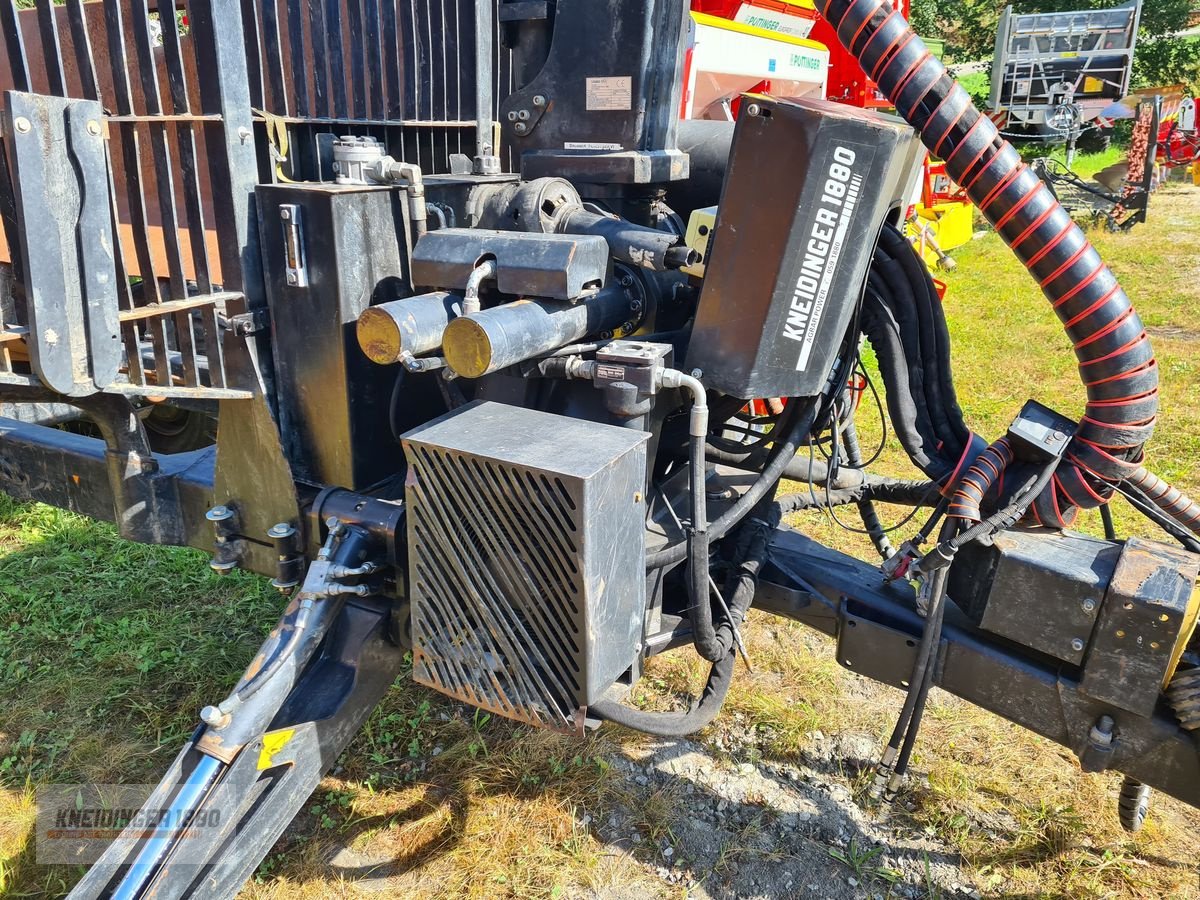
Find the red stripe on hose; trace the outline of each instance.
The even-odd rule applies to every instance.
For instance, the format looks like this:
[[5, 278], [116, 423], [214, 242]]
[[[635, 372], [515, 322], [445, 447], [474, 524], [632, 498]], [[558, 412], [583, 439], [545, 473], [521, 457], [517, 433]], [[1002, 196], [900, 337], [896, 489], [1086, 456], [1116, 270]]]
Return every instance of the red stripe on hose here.
[[1121, 288], [1120, 284], [1114, 284], [1108, 293], [1088, 307], [1077, 316], [1068, 319], [1062, 324], [1063, 328], [1072, 328], [1073, 325], [1077, 325], [1113, 298]]
[[1068, 302], [1078, 294], [1084, 290], [1091, 284], [1105, 271], [1106, 267], [1102, 261], [1101, 261], [1094, 271], [1082, 280], [1072, 289], [1065, 294], [1060, 298], [1052, 303], [1052, 307], [1056, 310]]
[[[1092, 488], [1088, 481], [1087, 477], [1081, 475], [1079, 479], [1085, 490], [1098, 502], [1103, 504], [1108, 500]], [[1072, 459], [1073, 464], [1083, 472], [1085, 472], [1093, 477], [1100, 478], [1093, 473], [1074, 459]]]
[[941, 156], [941, 146], [961, 121], [972, 108], [969, 103], [952, 121], [942, 135], [934, 144], [933, 151], [934, 155]]
[[888, 69], [896, 60], [900, 59], [907, 48], [917, 37], [914, 33], [910, 32], [907, 38], [891, 57], [888, 62], [880, 72], [878, 76], [872, 78], [877, 82], [884, 78]]
[[846, 45], [848, 49], [858, 57], [859, 51], [853, 50], [853, 46], [883, 5], [880, 4], [869, 14], [865, 18]]
[[1133, 308], [1129, 308], [1114, 320], [1099, 330], [1080, 341], [1074, 343], [1074, 349], [1078, 350], [1093, 343], [1116, 330], [1134, 314]]
[[1064, 518], [1062, 510], [1058, 502], [1058, 496], [1059, 478], [1056, 472], [1051, 478], [1052, 489], [1048, 491], [1050, 500], [1058, 527], [1066, 527], [1066, 522]]
[[[948, 167], [954, 157], [963, 147], [967, 146], [976, 129], [980, 128], [987, 119], [982, 116], [978, 116], [974, 124], [968, 130], [961, 141], [953, 148], [948, 156], [944, 158]], [[964, 112], [969, 111], [972, 107], [968, 107]]]
[[932, 52], [926, 50], [921, 57], [913, 63], [909, 70], [901, 79], [893, 93], [896, 98], [900, 96], [914, 76], [919, 72], [926, 62], [933, 58]]
[[[1157, 366], [1156, 359], [1144, 364], [1133, 370], [1120, 372], [1114, 375], [1093, 381], [1084, 381], [1085, 387], [1094, 387], [1114, 381], [1132, 376]], [[1147, 394], [1154, 393], [1158, 393], [1158, 389], [1154, 388], [1153, 390], [1145, 392]]]
[[[852, 12], [855, 4], [849, 4], [843, 13], [841, 18], [834, 27], [835, 32], [839, 31], [851, 12]], [[827, 3], [821, 14], [829, 21], [828, 11], [830, 4]], [[871, 16], [868, 16], [867, 18], [868, 22]]]
[[1038, 187], [1028, 193], [1003, 216], [995, 223], [995, 229], [999, 231], [1016, 215], [1045, 189], [1044, 183], [1039, 182]]
[[1137, 402], [1143, 401], [1157, 394], [1157, 389], [1144, 392], [1139, 394], [1112, 400], [1105, 400], [1089, 401], [1088, 407], [1117, 407], [1131, 405]]
[[1037, 253], [1032, 256], [1025, 264], [1026, 268], [1032, 273], [1032, 269], [1044, 258], [1050, 253], [1068, 236], [1073, 233], [1075, 226], [1073, 221], [1069, 221], [1059, 234]]
[[1013, 241], [1010, 246], [1014, 251], [1045, 222], [1056, 210], [1056, 206], [1052, 205], [1042, 214]]
[[1081, 368], [1109, 360], [1117, 356], [1122, 355], [1148, 338], [1144, 330], [1141, 335], [1120, 348], [1102, 357], [1084, 362], [1079, 363]]
[[854, 51], [861, 61], [866, 55], [868, 49], [872, 43], [879, 35], [884, 33], [889, 24], [896, 16], [900, 15], [898, 11], [893, 10], [880, 24], [863, 45], [862, 49], [858, 51]]
[[[916, 37], [912, 32], [906, 30], [901, 32], [883, 52], [877, 61], [870, 74], [871, 80], [878, 82], [879, 78], [879, 68], [894, 50], [901, 41], [905, 39], [905, 45]], [[881, 26], [878, 33], [882, 33], [884, 26]]]
[[[967, 165], [963, 167], [962, 172], [964, 175], [977, 165], [989, 151], [993, 149], [994, 142], [990, 141], [985, 145]], [[974, 177], [972, 177], [968, 183], [963, 185], [964, 190], [969, 191], [983, 174], [987, 171], [994, 159], [993, 159], [982, 165]]]
[[917, 109], [929, 94], [933, 92], [941, 78], [940, 74], [937, 79], [934, 79], [925, 91], [919, 97], [904, 117], [909, 123], [917, 127], [913, 120]]
[[1057, 269], [1039, 283], [1043, 290], [1049, 283], [1053, 281], [1070, 268], [1091, 249], [1091, 244], [1085, 241], [1081, 248]]
[[986, 214], [991, 203], [1005, 190], [1009, 187], [1021, 176], [1022, 172], [1020, 168], [1015, 168], [1008, 175], [1001, 179], [998, 183], [979, 205], [979, 208]]
[[[1089, 501], [1085, 500], [1082, 502], [1067, 488], [1065, 481], [1059, 480], [1058, 487], [1067, 498], [1074, 506], [1082, 507]], [[1080, 475], [1078, 481], [1084, 482], [1086, 487], [1085, 479]], [[1058, 479], [1057, 473], [1054, 478]], [[1101, 499], [1097, 497], [1097, 500]]]

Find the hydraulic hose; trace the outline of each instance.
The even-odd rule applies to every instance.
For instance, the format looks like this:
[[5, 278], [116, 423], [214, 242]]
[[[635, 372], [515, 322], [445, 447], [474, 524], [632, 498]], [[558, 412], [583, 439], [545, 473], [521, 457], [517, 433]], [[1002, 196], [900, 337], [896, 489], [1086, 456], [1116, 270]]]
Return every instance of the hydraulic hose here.
[[710, 724], [720, 712], [731, 685], [735, 668], [736, 652], [732, 650], [722, 659], [712, 665], [702, 696], [693, 708], [686, 712], [677, 713], [644, 711], [633, 708], [614, 700], [600, 700], [589, 707], [587, 712], [597, 717], [639, 731], [664, 737], [673, 738], [683, 737], [694, 733]]
[[988, 492], [997, 483], [1005, 470], [1015, 459], [1008, 438], [1000, 438], [979, 455], [957, 484], [947, 512], [948, 516], [976, 523], [982, 519], [981, 507]]
[[[765, 465], [755, 482], [738, 500], [708, 527], [708, 539], [710, 544], [723, 539], [781, 479], [788, 464], [796, 455], [801, 445], [812, 429], [818, 413], [818, 402], [796, 401], [788, 406], [796, 410], [786, 428], [781, 424], [776, 427], [784, 430], [785, 438], [774, 445]], [[645, 566], [648, 571], [677, 564], [688, 556], [688, 543], [681, 541], [647, 555]]]
[[1200, 535], [1200, 505], [1166, 482], [1143, 467], [1139, 467], [1127, 480], [1128, 485], [1135, 489], [1182, 527], [1194, 534]]
[[1108, 502], [1114, 485], [1130, 477], [1138, 468], [1157, 415], [1158, 371], [1145, 329], [1120, 284], [1055, 197], [993, 125], [910, 28], [890, 0], [818, 0], [819, 11], [836, 29], [839, 39], [922, 138], [927, 148], [946, 162], [948, 174], [960, 184], [1037, 281], [1056, 312], [1074, 346], [1089, 402], [1066, 459], [1048, 487], [1053, 502], [1038, 504], [1039, 513], [1058, 517], [1044, 524], [1063, 528], [1072, 508], [1094, 508]]

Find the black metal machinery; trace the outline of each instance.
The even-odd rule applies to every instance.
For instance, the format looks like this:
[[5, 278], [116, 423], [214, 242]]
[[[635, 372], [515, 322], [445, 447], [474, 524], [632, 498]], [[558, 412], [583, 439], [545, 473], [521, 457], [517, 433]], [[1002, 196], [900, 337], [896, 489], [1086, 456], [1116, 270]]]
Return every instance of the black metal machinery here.
[[[237, 812], [183, 846], [170, 828], [120, 837], [76, 887], [75, 897], [231, 896], [251, 873], [395, 677], [407, 648], [419, 683], [507, 717], [577, 733], [606, 719], [667, 736], [693, 732], [714, 719], [733, 678], [743, 620], [752, 604], [834, 636], [842, 665], [908, 692], [875, 791], [898, 791], [933, 684], [1070, 747], [1086, 769], [1125, 772], [1122, 809], [1140, 825], [1148, 784], [1200, 807], [1197, 623], [1200, 509], [1140, 465], [1156, 411], [1157, 371], [1141, 324], [1115, 279], [1038, 181], [883, 0], [827, 0], [820, 8], [904, 118], [750, 96], [736, 129], [677, 122], [687, 7], [683, 0], [463, 0], [265, 5], [189, 0], [187, 28], [171, 28], [168, 6], [39, 2], [33, 10], [2, 2], [4, 121], [0, 206], [10, 261], [0, 281], [0, 489], [116, 522], [128, 539], [208, 549], [218, 572], [241, 567], [270, 576], [288, 602], [279, 623], [226, 698], [215, 698], [148, 804], [183, 824], [207, 803]], [[916, 134], [943, 159], [1051, 298], [1075, 346], [1090, 405], [1079, 424], [1031, 402], [992, 444], [967, 429], [954, 393], [946, 325], [926, 270], [894, 225], [919, 149]], [[905, 482], [866, 473], [848, 387], [865, 338], [879, 357], [890, 420], [922, 478]], [[646, 713], [623, 704], [623, 693], [652, 655], [690, 645], [713, 666], [701, 699], [684, 713]], [[881, 567], [825, 548], [780, 523], [794, 509], [856, 505], [883, 559]], [[1118, 491], [1184, 546], [1069, 533], [1076, 510], [1104, 504]], [[147, 436], [146, 413], [162, 408], [219, 419], [216, 445], [156, 455]], [[874, 502], [905, 503], [929, 517], [898, 550], [880, 525]], [[685, 221], [716, 205], [715, 223], [689, 244]], [[73, 415], [90, 421], [95, 437], [52, 427]], [[780, 494], [783, 478], [804, 482], [800, 494]]]

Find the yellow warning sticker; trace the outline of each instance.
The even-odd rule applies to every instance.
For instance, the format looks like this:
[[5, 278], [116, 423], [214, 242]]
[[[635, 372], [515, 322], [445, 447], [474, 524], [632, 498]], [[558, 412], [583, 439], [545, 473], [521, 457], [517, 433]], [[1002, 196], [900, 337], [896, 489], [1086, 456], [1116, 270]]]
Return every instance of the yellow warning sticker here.
[[265, 770], [288, 760], [277, 762], [274, 758], [290, 741], [295, 733], [295, 729], [284, 729], [268, 733], [264, 735], [257, 765], [258, 770]]

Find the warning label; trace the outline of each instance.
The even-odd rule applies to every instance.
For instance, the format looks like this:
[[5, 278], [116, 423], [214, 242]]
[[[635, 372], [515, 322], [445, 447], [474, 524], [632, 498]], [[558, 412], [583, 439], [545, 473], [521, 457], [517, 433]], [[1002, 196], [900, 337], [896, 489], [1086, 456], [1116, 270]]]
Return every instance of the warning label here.
[[632, 76], [612, 76], [586, 78], [586, 110], [591, 111], [623, 111], [632, 109]]

